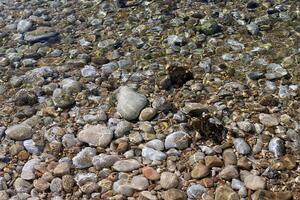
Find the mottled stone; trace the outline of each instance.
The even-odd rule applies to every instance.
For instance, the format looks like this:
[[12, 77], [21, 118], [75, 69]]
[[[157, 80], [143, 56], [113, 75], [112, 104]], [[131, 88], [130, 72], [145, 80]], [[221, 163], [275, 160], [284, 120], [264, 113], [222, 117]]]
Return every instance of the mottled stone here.
[[101, 125], [86, 125], [83, 130], [79, 132], [78, 137], [77, 137], [79, 141], [87, 143], [92, 146], [96, 146], [105, 147], [110, 144], [111, 141], [113, 137], [113, 133], [108, 127]]

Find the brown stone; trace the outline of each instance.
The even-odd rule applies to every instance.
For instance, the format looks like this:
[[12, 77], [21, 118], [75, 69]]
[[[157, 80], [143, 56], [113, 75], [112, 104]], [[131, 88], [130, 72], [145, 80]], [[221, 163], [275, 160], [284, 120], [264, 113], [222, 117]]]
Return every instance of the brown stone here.
[[249, 170], [251, 170], [252, 166], [251, 161], [249, 161], [247, 157], [243, 157], [239, 159], [237, 165], [240, 169]]
[[143, 175], [148, 179], [151, 180], [158, 180], [160, 179], [160, 175], [156, 170], [151, 167], [144, 167], [142, 170]]
[[206, 156], [205, 158], [205, 162], [206, 166], [210, 168], [215, 167], [222, 167], [223, 165], [223, 161], [219, 158], [216, 156]]
[[38, 191], [42, 192], [46, 190], [50, 187], [50, 183], [49, 183], [45, 180], [42, 178], [40, 178], [33, 181], [34, 188]]
[[223, 158], [225, 166], [230, 165], [236, 165], [237, 163], [237, 158], [233, 150], [234, 149], [227, 149], [223, 151]]
[[210, 169], [206, 166], [200, 163], [198, 164], [196, 164], [193, 169], [191, 173], [192, 178], [197, 178], [195, 179], [203, 178], [209, 175], [210, 173]]
[[201, 178], [200, 184], [207, 188], [210, 188], [214, 186], [214, 182], [212, 178], [203, 178], [202, 180]]
[[54, 168], [53, 173], [55, 176], [62, 176], [70, 173], [70, 165], [68, 163], [64, 162], [62, 163], [60, 163]]
[[162, 198], [165, 200], [186, 200], [187, 198], [186, 193], [181, 190], [176, 189], [172, 188], [174, 189], [170, 189], [162, 193]]
[[18, 157], [19, 160], [27, 160], [28, 159], [30, 155], [26, 150], [23, 150], [19, 152], [17, 157]]
[[215, 200], [238, 200], [240, 199], [238, 194], [232, 189], [228, 186], [226, 185], [220, 185], [222, 186], [218, 186], [215, 193]]
[[251, 196], [252, 200], [291, 200], [293, 198], [293, 194], [290, 192], [275, 192], [263, 190], [258, 190]]

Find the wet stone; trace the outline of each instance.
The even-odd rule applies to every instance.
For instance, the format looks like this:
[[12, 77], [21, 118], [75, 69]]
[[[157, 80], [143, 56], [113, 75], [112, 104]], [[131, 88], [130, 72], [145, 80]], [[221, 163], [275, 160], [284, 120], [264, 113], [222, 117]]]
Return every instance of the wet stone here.
[[29, 32], [25, 33], [24, 38], [25, 41], [32, 42], [37, 42], [46, 41], [50, 39], [57, 39], [59, 33], [53, 30], [52, 28], [48, 27], [38, 27], [37, 29]]
[[117, 105], [117, 111], [121, 114], [124, 119], [128, 120], [132, 120], [136, 119], [139, 115], [142, 109], [146, 106], [147, 102], [147, 101], [146, 97], [136, 92], [132, 89], [126, 86], [123, 86], [119, 88], [119, 91], [117, 95], [118, 104]]

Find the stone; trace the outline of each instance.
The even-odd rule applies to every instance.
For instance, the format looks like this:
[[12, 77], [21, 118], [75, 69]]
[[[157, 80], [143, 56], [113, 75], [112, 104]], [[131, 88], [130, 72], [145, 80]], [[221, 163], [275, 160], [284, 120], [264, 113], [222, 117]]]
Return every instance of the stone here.
[[31, 21], [29, 20], [20, 20], [17, 25], [17, 31], [20, 33], [24, 33], [28, 31], [32, 28], [33, 25]]
[[6, 129], [5, 134], [10, 138], [14, 140], [20, 141], [25, 140], [31, 138], [33, 134], [33, 130], [32, 129], [29, 125], [21, 123], [22, 124], [17, 124], [9, 127]]
[[206, 35], [211, 35], [221, 32], [222, 30], [221, 26], [219, 26], [219, 24], [214, 20], [207, 20], [207, 21], [200, 25], [196, 26], [196, 30], [197, 30], [205, 34]]
[[114, 136], [117, 138], [123, 137], [124, 135], [129, 133], [132, 129], [132, 124], [129, 122], [125, 120], [121, 121], [117, 124], [117, 125], [114, 132]]
[[160, 175], [154, 168], [150, 167], [143, 167], [142, 172], [145, 177], [150, 180], [155, 181], [160, 179]]
[[231, 185], [232, 189], [236, 190], [240, 190], [243, 186], [244, 188], [244, 183], [241, 181], [237, 179], [233, 178], [231, 182]]
[[62, 180], [59, 178], [55, 178], [51, 181], [50, 186], [51, 193], [52, 192], [58, 192], [62, 191], [63, 187], [62, 184]]
[[176, 131], [178, 132], [174, 132], [168, 135], [165, 140], [165, 148], [168, 149], [172, 148], [176, 148], [180, 150], [187, 148], [189, 145], [189, 135], [186, 133], [182, 131]]
[[265, 178], [255, 175], [249, 174], [251, 175], [246, 176], [244, 180], [244, 181], [246, 188], [253, 190], [257, 190], [264, 189], [266, 186], [266, 182]]
[[77, 185], [80, 186], [82, 186], [89, 182], [97, 182], [97, 175], [94, 173], [77, 173], [75, 177], [74, 176], [74, 180], [75, 180]]
[[148, 182], [147, 178], [143, 177], [145, 176], [137, 175], [139, 176], [134, 176], [131, 181], [130, 184], [131, 187], [136, 190], [141, 191], [147, 190], [148, 186], [149, 186], [149, 182]]
[[94, 156], [92, 160], [93, 165], [97, 168], [95, 169], [101, 170], [99, 169], [107, 168], [111, 167], [114, 163], [120, 160], [119, 156], [115, 155], [111, 155], [101, 154], [100, 155]]
[[29, 193], [31, 190], [33, 186], [32, 185], [30, 182], [25, 180], [21, 178], [17, 178], [14, 182], [13, 187], [14, 185], [14, 190], [15, 188], [16, 192], [21, 193]]
[[59, 33], [54, 30], [50, 27], [38, 27], [37, 29], [29, 32], [26, 32], [24, 35], [24, 39], [25, 41], [34, 43], [37, 42], [46, 41], [52, 39], [57, 39]]
[[165, 190], [162, 194], [162, 198], [165, 200], [186, 200], [187, 198], [186, 194], [182, 191], [177, 189], [171, 188], [173, 189], [170, 189], [166, 191]]
[[81, 69], [81, 75], [84, 77], [92, 77], [96, 76], [97, 73], [95, 67], [90, 65], [86, 65], [85, 67]]
[[23, 145], [28, 152], [34, 155], [39, 155], [42, 151], [41, 147], [37, 146], [37, 144], [31, 139], [27, 140], [24, 140]]
[[265, 73], [266, 79], [271, 80], [275, 80], [279, 79], [288, 75], [288, 71], [281, 66], [281, 65], [274, 63], [270, 63], [272, 64], [267, 65], [267, 72], [266, 75]]
[[252, 168], [252, 164], [250, 160], [246, 157], [244, 157], [246, 156], [242, 157], [238, 160], [237, 165], [240, 169], [250, 170]]
[[267, 127], [271, 127], [276, 126], [280, 123], [279, 122], [277, 118], [278, 117], [273, 116], [273, 115], [261, 113], [260, 115], [259, 113], [259, 119], [261, 123]]
[[138, 200], [158, 200], [156, 196], [152, 194], [150, 193], [152, 192], [147, 191], [143, 191], [139, 193], [139, 195]]
[[205, 159], [205, 165], [210, 168], [215, 167], [222, 167], [223, 165], [223, 161], [221, 159], [216, 156], [206, 156]]
[[269, 152], [270, 150], [275, 156], [276, 157], [281, 156], [285, 154], [285, 144], [283, 140], [277, 137], [273, 137], [270, 141], [268, 145]]
[[168, 172], [164, 172], [161, 174], [160, 181], [160, 186], [161, 184], [162, 188], [167, 189], [176, 188], [179, 182], [178, 179], [177, 175], [173, 174], [175, 173]]
[[87, 147], [83, 149], [74, 157], [73, 157], [72, 161], [75, 168], [82, 169], [87, 168], [92, 166], [92, 159], [96, 154], [96, 149], [89, 147]]
[[105, 148], [108, 144], [109, 145], [112, 140], [113, 136], [113, 132], [107, 127], [102, 125], [86, 125], [82, 131], [80, 131], [77, 137], [79, 141], [87, 143], [92, 146], [97, 146]]
[[21, 174], [21, 178], [25, 180], [31, 180], [35, 179], [34, 167], [40, 163], [40, 160], [38, 159], [32, 159], [28, 161], [27, 161], [25, 165], [23, 166]]
[[246, 26], [247, 29], [249, 33], [251, 33], [253, 35], [257, 35], [259, 32], [259, 26], [255, 23], [252, 22]]
[[53, 102], [55, 106], [63, 109], [67, 108], [72, 107], [75, 102], [75, 100], [73, 96], [64, 90], [59, 88], [56, 88], [53, 93], [52, 98]]
[[167, 156], [166, 155], [166, 154], [160, 151], [156, 150], [153, 149], [148, 147], [144, 147], [142, 150], [142, 156], [153, 161], [158, 161], [165, 160]]
[[276, 199], [285, 200], [289, 200], [293, 199], [293, 195], [292, 192], [287, 191], [283, 192], [275, 192], [263, 190], [259, 190], [257, 191], [251, 195], [251, 199], [254, 200], [269, 200]]
[[251, 149], [247, 142], [242, 138], [238, 138], [234, 139], [233, 143], [235, 147], [235, 148], [239, 154], [246, 155], [250, 153], [251, 151]]
[[15, 98], [15, 104], [18, 106], [22, 106], [29, 105], [31, 106], [37, 103], [37, 99], [38, 99], [35, 93], [33, 92], [35, 91], [31, 91], [26, 89], [21, 89], [16, 93]]
[[113, 191], [116, 193], [123, 194], [121, 195], [128, 196], [132, 196], [134, 191], [134, 189], [128, 184], [127, 180], [121, 179], [119, 180], [114, 182], [113, 185]]
[[142, 121], [148, 121], [152, 119], [157, 113], [157, 110], [153, 108], [149, 107], [145, 108], [141, 111], [141, 112], [139, 116], [139, 120]]
[[206, 166], [200, 163], [198, 164], [196, 164], [193, 168], [193, 169], [191, 173], [192, 178], [198, 179], [203, 178], [209, 175], [210, 173], [210, 169]]
[[9, 198], [9, 196], [6, 191], [2, 190], [0, 192], [0, 199], [4, 200], [8, 200]]
[[239, 173], [235, 166], [231, 165], [227, 165], [219, 174], [219, 177], [225, 180], [229, 181], [233, 179], [233, 178], [237, 178], [239, 177]]
[[70, 164], [66, 162], [61, 162], [63, 163], [59, 163], [54, 169], [53, 172], [54, 176], [58, 176], [61, 177], [65, 175], [70, 174]]
[[236, 165], [237, 163], [237, 158], [233, 150], [234, 149], [225, 149], [223, 152], [223, 158], [225, 166], [230, 165]]
[[145, 144], [145, 146], [159, 151], [163, 151], [164, 149], [164, 144], [161, 140], [157, 139], [154, 139], [150, 141]]
[[201, 199], [203, 194], [206, 193], [207, 193], [208, 190], [206, 188], [199, 184], [195, 184], [190, 186], [187, 188], [187, 195], [189, 199], [194, 200]]
[[64, 175], [62, 178], [62, 185], [65, 192], [71, 192], [73, 189], [73, 187], [75, 183], [74, 179], [72, 175]]
[[60, 86], [66, 93], [71, 94], [80, 92], [82, 88], [82, 85], [77, 81], [71, 78], [65, 78], [67, 79], [63, 79], [60, 83]]
[[50, 186], [50, 183], [45, 180], [46, 179], [40, 178], [39, 179], [35, 179], [33, 182], [34, 187], [37, 191], [42, 192], [46, 191]]
[[132, 89], [126, 86], [121, 86], [119, 89], [117, 96], [117, 102], [118, 100], [117, 106], [117, 110], [121, 115], [123, 118], [130, 121], [136, 119], [139, 115], [141, 111], [147, 104], [147, 102], [148, 102], [146, 97], [136, 92]]
[[253, 126], [250, 122], [246, 121], [239, 121], [241, 122], [237, 122], [238, 127], [242, 130], [246, 132], [249, 132], [253, 130]]
[[238, 194], [228, 186], [226, 185], [221, 185], [217, 187], [215, 194], [215, 200], [238, 200], [240, 199]]
[[141, 167], [141, 165], [137, 160], [133, 159], [129, 159], [127, 160], [122, 160], [115, 162], [113, 166], [112, 166], [114, 170], [121, 172], [129, 172], [137, 169]]
[[83, 193], [88, 194], [90, 194], [99, 191], [100, 187], [97, 183], [91, 182], [89, 182], [80, 187], [80, 189]]

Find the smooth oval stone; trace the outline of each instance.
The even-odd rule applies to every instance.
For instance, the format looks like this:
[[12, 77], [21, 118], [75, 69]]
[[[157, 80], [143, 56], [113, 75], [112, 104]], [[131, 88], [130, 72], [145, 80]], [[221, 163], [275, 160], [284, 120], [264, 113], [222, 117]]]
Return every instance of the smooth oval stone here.
[[21, 141], [19, 140], [24, 140], [28, 139], [32, 137], [33, 131], [31, 127], [29, 125], [25, 124], [21, 123], [23, 124], [19, 124], [8, 127], [5, 132], [7, 136], [14, 140]]

